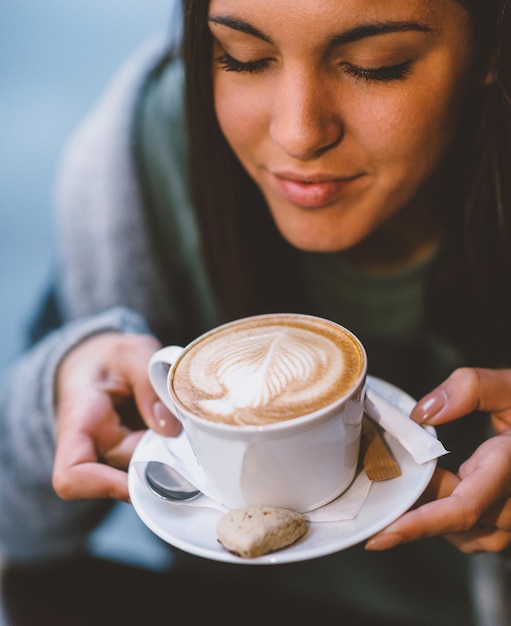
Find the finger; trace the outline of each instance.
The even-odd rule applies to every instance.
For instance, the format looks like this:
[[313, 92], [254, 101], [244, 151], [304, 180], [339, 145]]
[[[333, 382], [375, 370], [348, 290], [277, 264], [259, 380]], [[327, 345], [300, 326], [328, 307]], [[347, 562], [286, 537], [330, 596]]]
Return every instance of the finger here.
[[485, 474], [474, 472], [461, 481], [455, 476], [444, 470], [439, 469], [435, 474], [426, 491], [422, 501], [432, 497], [433, 500], [415, 508], [407, 513], [368, 541], [367, 549], [375, 550], [386, 549], [423, 538], [468, 531], [479, 524], [481, 519], [490, 506], [499, 499], [495, 494], [489, 493]]
[[511, 428], [511, 370], [507, 369], [498, 370], [479, 368], [461, 368], [456, 370], [438, 387], [419, 401], [413, 410], [411, 416], [415, 421], [434, 425], [451, 421], [475, 411], [489, 412], [504, 420]]
[[[140, 413], [139, 406], [143, 404], [142, 399], [147, 397], [144, 390], [140, 391], [138, 386], [135, 390], [130, 381], [109, 380], [96, 383], [96, 389], [101, 392], [110, 396], [121, 419], [122, 423], [132, 430], [140, 430], [148, 426], [163, 436], [175, 436], [180, 433], [181, 425], [174, 416], [156, 396], [151, 387], [149, 391], [151, 395], [148, 402], [156, 398], [151, 411], [144, 420]], [[136, 373], [130, 372], [130, 378], [137, 379]]]
[[94, 443], [90, 435], [77, 431], [68, 435], [64, 434], [57, 448], [53, 473], [53, 487], [58, 496], [65, 500], [91, 498], [107, 498], [111, 497], [122, 500], [128, 500], [126, 473], [104, 464], [99, 463]]
[[114, 499], [129, 502], [129, 496], [126, 472], [97, 462], [87, 462], [68, 467], [65, 471], [58, 474], [54, 473], [53, 486], [58, 495], [64, 500], [87, 499], [91, 498]]
[[484, 515], [481, 521], [481, 524], [487, 527], [494, 528], [505, 531], [511, 532], [511, 498], [507, 498], [504, 502], [499, 503], [491, 507], [488, 512]]
[[457, 493], [466, 498], [473, 501], [475, 506], [479, 507], [483, 516], [494, 507], [506, 502], [511, 493], [511, 436], [502, 435], [492, 437], [481, 444], [469, 458], [459, 467], [458, 474], [462, 481]]
[[437, 500], [450, 496], [454, 490], [460, 483], [460, 479], [454, 474], [440, 467], [437, 467], [428, 485], [415, 504], [413, 508], [417, 508], [430, 501]]
[[113, 467], [120, 469], [127, 470], [132, 456], [135, 449], [140, 440], [143, 436], [145, 431], [136, 431], [123, 438], [119, 444], [105, 453], [103, 455], [103, 461]]
[[[506, 436], [496, 436], [484, 442], [468, 460], [460, 468], [459, 478], [441, 469], [437, 469], [421, 500], [418, 507], [403, 516], [369, 541], [366, 547], [373, 550], [387, 549], [396, 545], [426, 537], [471, 531], [480, 529], [482, 524], [493, 522], [493, 529], [479, 531], [483, 533], [496, 531], [495, 524], [502, 524], [504, 532], [510, 529], [507, 525], [511, 507], [507, 504], [510, 489], [511, 459], [509, 448], [510, 438]], [[461, 542], [465, 541], [462, 535]]]
[[[479, 503], [472, 498], [466, 498], [461, 488], [462, 482], [459, 487], [449, 496], [440, 500], [433, 501], [410, 511], [369, 540], [365, 548], [372, 550], [381, 550], [424, 538], [442, 535], [450, 535], [471, 532], [475, 532], [485, 535], [489, 533], [495, 533], [495, 537], [501, 537], [497, 533], [508, 531], [494, 528], [489, 529], [480, 525], [481, 516]], [[469, 494], [473, 491], [468, 488]]]
[[444, 499], [428, 503], [416, 509], [410, 511], [369, 540], [366, 545], [367, 550], [383, 550], [424, 538], [448, 534], [467, 529], [463, 515], [463, 510], [456, 501], [452, 501], [453, 496]]
[[[93, 482], [73, 482], [77, 467], [96, 465], [109, 451], [121, 445], [122, 442], [131, 432], [121, 424], [119, 417], [114, 410], [109, 396], [95, 391], [89, 391], [77, 397], [74, 406], [63, 413], [59, 410], [57, 434], [57, 442], [53, 475], [53, 484], [57, 494], [65, 499], [91, 497], [91, 493], [98, 497], [102, 497], [110, 491], [121, 493], [122, 499], [126, 497], [125, 491], [120, 490], [119, 477], [114, 474], [110, 475], [115, 482], [110, 488], [104, 481], [95, 486]], [[103, 469], [103, 481], [107, 479], [109, 474]]]
[[[370, 550], [382, 550], [391, 548], [406, 542], [437, 535], [442, 535], [462, 552], [471, 553], [483, 551], [500, 551], [511, 545], [511, 499], [507, 499], [483, 517], [477, 526], [460, 532], [445, 532], [449, 524], [448, 519], [450, 514], [445, 512], [442, 507], [435, 506], [423, 507], [419, 510], [417, 516], [407, 514], [375, 536], [367, 543], [366, 548]], [[429, 492], [428, 497], [443, 497], [460, 479], [442, 470], [437, 479], [433, 479], [428, 488]], [[451, 524], [456, 525], [463, 525], [465, 516], [461, 511], [457, 515], [451, 516]], [[449, 506], [451, 499], [448, 495], [442, 504]], [[435, 513], [437, 515], [436, 526], [434, 517]], [[430, 505], [437, 505], [435, 501]], [[420, 522], [424, 522], [422, 529]]]
[[92, 389], [76, 395], [74, 406], [59, 407], [57, 418], [57, 460], [62, 455], [77, 462], [91, 461], [101, 457], [105, 453], [119, 444], [121, 440], [131, 432], [122, 422], [108, 394]]
[[461, 533], [446, 535], [445, 538], [462, 552], [468, 554], [472, 554], [480, 552], [500, 552], [511, 546], [511, 532], [496, 529], [484, 528], [480, 528]]
[[[420, 506], [415, 512], [408, 513], [369, 540], [365, 548], [369, 550], [381, 550], [388, 549], [407, 542], [431, 536], [442, 535], [462, 551], [469, 553], [481, 551], [499, 551], [511, 544], [511, 498], [496, 505], [478, 522], [476, 527], [471, 528], [470, 514], [468, 511], [478, 507], [474, 504], [463, 506], [464, 489], [460, 487], [461, 483], [459, 478], [443, 469], [439, 468], [418, 503], [420, 505], [429, 499], [434, 500], [427, 505]], [[451, 496], [457, 488], [461, 495]], [[469, 495], [473, 488], [469, 486], [467, 490]], [[462, 530], [462, 532], [455, 532], [451, 529]], [[473, 520], [479, 514], [474, 514]]]
[[132, 386], [137, 407], [145, 423], [152, 429], [164, 436], [176, 436], [180, 431], [181, 427], [180, 423], [170, 410], [165, 406], [154, 390], [150, 382], [147, 371], [150, 358], [159, 345], [153, 337], [149, 336], [143, 338], [137, 337], [141, 349], [136, 351], [129, 349], [124, 351], [119, 360], [121, 372], [127, 382]]
[[131, 402], [135, 388], [139, 389], [138, 398], [143, 407], [145, 397], [154, 402], [156, 396], [148, 384], [146, 367], [139, 364], [148, 362], [149, 356], [159, 344], [151, 337], [127, 337], [117, 334], [103, 334], [84, 342], [67, 356], [60, 365], [57, 386], [57, 446], [54, 465], [53, 484], [58, 495], [65, 499], [100, 497], [128, 498], [126, 476], [120, 469], [125, 469], [139, 435], [134, 435], [122, 421], [116, 409], [122, 410], [129, 424], [135, 425], [140, 412], [131, 410], [134, 406]]
[[175, 436], [180, 430], [180, 425], [172, 414], [162, 403], [153, 389], [148, 378], [147, 367], [152, 354], [160, 347], [160, 343], [151, 335], [137, 335], [113, 333], [104, 333], [91, 338], [70, 352], [59, 366], [57, 393], [57, 403], [59, 407], [70, 408], [76, 404], [76, 398], [80, 396], [87, 387], [94, 387], [97, 391], [108, 393], [116, 405], [134, 395], [138, 413], [144, 423], [164, 436]]
[[400, 519], [389, 526], [369, 539], [365, 546], [367, 550], [384, 550], [412, 540], [413, 532], [421, 532], [414, 526], [416, 519], [420, 520], [423, 513], [423, 506], [429, 502], [435, 502], [441, 499], [449, 497], [460, 482], [459, 478], [450, 472], [441, 468], [437, 467], [433, 476], [430, 482], [421, 496], [415, 504], [412, 510], [420, 511], [414, 516], [410, 517], [410, 513], [404, 514]]

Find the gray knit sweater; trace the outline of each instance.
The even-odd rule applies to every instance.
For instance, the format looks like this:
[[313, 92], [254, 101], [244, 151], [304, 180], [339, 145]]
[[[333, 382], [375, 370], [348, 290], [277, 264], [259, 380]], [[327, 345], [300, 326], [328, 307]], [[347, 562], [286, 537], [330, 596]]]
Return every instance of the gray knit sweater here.
[[65, 324], [15, 361], [0, 384], [0, 553], [3, 558], [18, 562], [32, 562], [68, 555], [83, 548], [87, 535], [105, 511], [106, 503], [91, 501], [63, 502], [53, 492], [51, 478], [55, 446], [54, 378], [57, 366], [67, 351], [88, 336], [105, 331], [147, 332], [164, 312], [167, 319], [173, 315], [169, 284], [164, 282], [152, 256], [142, 206], [142, 193], [138, 182], [131, 143], [137, 96], [148, 74], [164, 52], [166, 46], [160, 41], [153, 41], [138, 52], [123, 68], [96, 107], [78, 129], [64, 155], [57, 196], [58, 222], [60, 231], [56, 290]]

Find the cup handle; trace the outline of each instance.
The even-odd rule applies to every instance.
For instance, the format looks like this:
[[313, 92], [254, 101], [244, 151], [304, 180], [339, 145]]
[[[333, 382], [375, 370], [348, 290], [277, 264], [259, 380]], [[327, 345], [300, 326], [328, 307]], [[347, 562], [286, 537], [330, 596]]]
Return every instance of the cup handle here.
[[182, 346], [168, 346], [159, 350], [152, 355], [148, 367], [148, 375], [151, 383], [158, 396], [171, 412], [177, 416], [177, 412], [168, 390], [168, 366], [172, 366], [184, 349]]

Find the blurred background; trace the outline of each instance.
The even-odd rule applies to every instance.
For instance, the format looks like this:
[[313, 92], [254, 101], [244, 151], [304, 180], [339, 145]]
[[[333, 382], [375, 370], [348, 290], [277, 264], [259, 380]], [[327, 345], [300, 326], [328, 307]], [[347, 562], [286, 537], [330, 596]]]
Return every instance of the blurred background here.
[[62, 149], [69, 134], [101, 92], [119, 66], [136, 47], [155, 34], [167, 32], [176, 22], [178, 4], [173, 0], [47, 0], [41, 3], [30, 0], [0, 3], [0, 226], [0, 298], [1, 306], [0, 343], [0, 370], [5, 367], [21, 347], [26, 323], [38, 300], [43, 285], [51, 267], [53, 238], [53, 184]]
[[[63, 148], [70, 133], [102, 92], [112, 76], [127, 57], [148, 38], [178, 28], [179, 10], [178, 0], [48, 0], [40, 3], [32, 0], [0, 1], [0, 315], [0, 375], [23, 346], [25, 328], [37, 304], [52, 265], [54, 236], [53, 211], [54, 180]], [[166, 567], [169, 557], [161, 557], [157, 538], [144, 527], [129, 505], [120, 504], [92, 539], [93, 550], [110, 558], [145, 564], [151, 568]], [[3, 622], [0, 606], [0, 626]]]

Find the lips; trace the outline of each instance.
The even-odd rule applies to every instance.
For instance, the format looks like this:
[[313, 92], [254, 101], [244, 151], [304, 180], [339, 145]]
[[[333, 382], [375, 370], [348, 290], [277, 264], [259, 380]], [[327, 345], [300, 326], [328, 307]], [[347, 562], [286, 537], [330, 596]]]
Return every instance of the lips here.
[[273, 172], [272, 174], [275, 185], [279, 193], [288, 201], [299, 206], [307, 208], [318, 208], [326, 206], [338, 200], [350, 185], [360, 178], [360, 175], [345, 177], [338, 177], [321, 174], [304, 176], [293, 173], [281, 172]]

